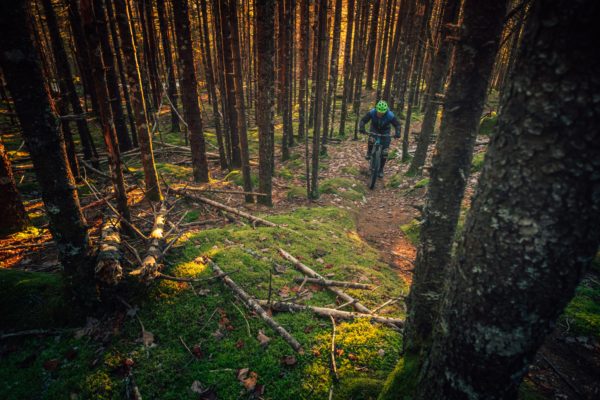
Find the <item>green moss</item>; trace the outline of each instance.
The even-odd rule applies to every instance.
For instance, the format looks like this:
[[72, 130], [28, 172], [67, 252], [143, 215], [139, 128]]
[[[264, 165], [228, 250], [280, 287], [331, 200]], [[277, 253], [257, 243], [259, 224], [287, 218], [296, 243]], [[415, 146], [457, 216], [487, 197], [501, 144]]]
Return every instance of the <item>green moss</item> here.
[[420, 223], [417, 219], [413, 219], [407, 224], [401, 226], [400, 228], [414, 246], [418, 245], [420, 237]]
[[398, 188], [401, 184], [403, 180], [403, 178], [401, 174], [395, 173], [397, 174], [392, 175], [387, 183], [387, 186], [391, 188]]
[[288, 168], [284, 167], [280, 167], [278, 171], [277, 172], [277, 176], [287, 180], [291, 180], [292, 179], [294, 175], [293, 174]]
[[491, 112], [491, 113], [483, 117], [480, 121], [479, 130], [478, 134], [483, 135], [490, 136], [493, 132], [497, 124], [497, 120], [498, 116], [495, 112]]
[[291, 200], [294, 199], [304, 199], [307, 197], [307, 193], [306, 188], [298, 186], [291, 186], [288, 191], [287, 194], [287, 198]]
[[425, 178], [415, 183], [416, 184], [412, 187], [415, 189], [417, 189], [425, 187], [429, 184], [429, 178]]
[[55, 274], [45, 273], [26, 272], [4, 269], [0, 269], [0, 293], [2, 293], [2, 301], [0, 301], [0, 326], [8, 330], [13, 330], [54, 327], [66, 324], [73, 315], [63, 298], [64, 288], [61, 277]]
[[405, 356], [404, 358], [400, 359], [392, 372], [388, 377], [379, 396], [378, 400], [390, 400], [411, 399], [416, 387], [418, 375], [418, 362], [416, 356]]
[[346, 166], [342, 167], [341, 171], [342, 173], [354, 176], [359, 176], [360, 174], [360, 169], [356, 166], [351, 166], [353, 165], [349, 166]]
[[[176, 165], [168, 163], [158, 162], [156, 165], [157, 171], [165, 177], [169, 176], [175, 178], [179, 180], [187, 180], [191, 176], [192, 172], [192, 168], [184, 166]], [[143, 176], [143, 172], [144, 171], [140, 170], [135, 172], [139, 172], [140, 176]]]
[[115, 394], [113, 382], [106, 372], [102, 371], [98, 371], [86, 377], [86, 379], [83, 388], [84, 395], [90, 398], [101, 400], [108, 400], [113, 399]]
[[568, 305], [564, 312], [563, 319], [568, 319], [570, 327], [574, 333], [584, 335], [591, 335], [600, 338], [600, 285], [594, 280], [587, 279], [582, 282], [577, 289], [575, 296]]
[[361, 200], [366, 192], [366, 186], [362, 183], [353, 179], [345, 178], [331, 178], [322, 181], [320, 184], [319, 190], [321, 194], [336, 194], [345, 199], [354, 201]]
[[[233, 174], [233, 171], [228, 174], [227, 179], [230, 180], [239, 186], [243, 186], [243, 174], [238, 171], [237, 170], [238, 174]], [[254, 187], [258, 187], [259, 180], [258, 178], [258, 174], [254, 173], [251, 173], [251, 178], [252, 186]]]
[[333, 398], [339, 400], [376, 400], [383, 384], [383, 380], [380, 380], [368, 378], [351, 378], [342, 381], [336, 391], [335, 389]]
[[477, 153], [473, 158], [471, 167], [471, 171], [472, 173], [477, 172], [481, 170], [483, 166], [485, 156], [485, 152], [480, 152], [482, 153]]
[[185, 216], [183, 220], [183, 222], [187, 223], [195, 221], [197, 221], [200, 215], [200, 212], [197, 210], [189, 210]]

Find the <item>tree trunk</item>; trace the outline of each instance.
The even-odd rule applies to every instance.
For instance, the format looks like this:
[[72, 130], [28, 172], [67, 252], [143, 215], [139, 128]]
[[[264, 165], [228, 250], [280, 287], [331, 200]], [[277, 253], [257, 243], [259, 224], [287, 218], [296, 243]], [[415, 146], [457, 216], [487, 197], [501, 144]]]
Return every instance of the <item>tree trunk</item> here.
[[148, 108], [158, 111], [162, 90], [158, 73], [156, 53], [156, 48], [155, 32], [153, 23], [152, 0], [142, 0], [138, 2], [138, 13], [139, 15], [143, 42], [144, 56], [147, 66], [148, 74], [150, 81], [152, 106]]
[[337, 85], [338, 67], [340, 40], [341, 22], [342, 0], [336, 0], [333, 27], [334, 30], [331, 57], [330, 72], [330, 76], [328, 84], [328, 89], [325, 100], [325, 104], [323, 116], [322, 152], [326, 154], [326, 149], [327, 139], [329, 135], [329, 115], [331, 111], [332, 103], [335, 97], [335, 90]]
[[[541, 0], [534, 2], [510, 89], [486, 158], [481, 178], [454, 261], [447, 277], [449, 285], [431, 352], [415, 386], [419, 388], [418, 399], [446, 398], [459, 399], [517, 399], [519, 384], [547, 334], [551, 331], [597, 251], [600, 238], [600, 206], [598, 169], [600, 157], [600, 135], [597, 129], [590, 129], [600, 119], [600, 108], [595, 100], [600, 92], [600, 59], [597, 54], [598, 10], [591, 0], [577, 2]], [[503, 12], [494, 10], [494, 18], [502, 18]], [[469, 8], [465, 8], [465, 21], [469, 20]]]
[[221, 44], [224, 80], [225, 84], [228, 116], [231, 148], [231, 166], [239, 169], [242, 165], [238, 127], [238, 119], [236, 105], [236, 98], [234, 76], [234, 70], [231, 39], [231, 26], [228, 20], [228, 4], [215, 0], [213, 0], [213, 10], [217, 9], [219, 13], [220, 25], [220, 32], [219, 39]]
[[172, 106], [171, 113], [171, 132], [180, 132], [179, 118], [177, 114], [178, 112], [176, 108], [177, 104], [177, 89], [175, 75], [175, 65], [173, 61], [171, 46], [171, 42], [167, 16], [165, 6], [165, 0], [157, 0], [157, 11], [165, 62], [165, 66], [167, 70], [167, 81], [168, 87], [167, 94], [171, 101]]
[[121, 40], [121, 48], [125, 59], [126, 73], [132, 108], [134, 114], [137, 136], [140, 149], [142, 165], [144, 170], [144, 174], [146, 190], [146, 194], [151, 201], [160, 201], [162, 197], [156, 169], [154, 159], [152, 140], [148, 123], [144, 91], [142, 83], [140, 68], [137, 55], [132, 28], [133, 23], [125, 2], [127, 0], [115, 0], [113, 3], [115, 7], [115, 12]]
[[197, 90], [198, 86], [194, 64], [192, 43], [190, 29], [189, 10], [188, 0], [172, 0], [175, 22], [175, 26], [180, 65], [181, 69], [180, 79], [180, 83], [184, 113], [186, 122], [190, 133], [190, 146], [192, 154], [192, 163], [194, 180], [197, 182], [208, 182], [209, 178], [203, 130], [203, 124], [198, 101]]
[[42, 74], [39, 57], [30, 38], [31, 33], [28, 27], [29, 12], [26, 0], [16, 2], [0, 2], [0, 64], [5, 75], [8, 88], [11, 93], [22, 129], [22, 133], [33, 162], [49, 221], [49, 227], [58, 248], [60, 261], [64, 268], [69, 298], [75, 304], [82, 307], [87, 306], [94, 302], [95, 292], [93, 269], [91, 258], [92, 251], [84, 218], [80, 208], [75, 183], [67, 163], [65, 146], [57, 126], [57, 117], [47, 91]]
[[118, 140], [116, 134], [111, 110], [106, 78], [104, 72], [104, 61], [101, 51], [100, 32], [105, 27], [103, 17], [103, 0], [81, 0], [80, 5], [80, 10], [84, 33], [92, 64], [91, 74], [98, 103], [98, 111], [101, 128], [107, 151], [113, 184], [117, 197], [117, 206], [119, 212], [125, 220], [130, 221], [130, 213], [128, 208]]
[[202, 15], [202, 26], [205, 45], [205, 52], [204, 57], [208, 65], [206, 72], [207, 84], [210, 94], [213, 99], [212, 103], [213, 115], [213, 119], [215, 126], [215, 131], [218, 143], [220, 167], [224, 170], [228, 168], [227, 159], [225, 153], [225, 149], [223, 141], [223, 133], [221, 127], [220, 113], [218, 107], [218, 102], [215, 85], [216, 85], [213, 73], [212, 55], [210, 49], [210, 42], [208, 28], [208, 21], [206, 0], [200, 0]]
[[324, 98], [324, 89], [326, 77], [326, 56], [327, 50], [326, 46], [327, 26], [327, 0], [319, 0], [318, 33], [318, 38], [319, 44], [317, 58], [316, 85], [315, 110], [315, 115], [313, 133], [311, 184], [311, 196], [314, 200], [319, 197], [318, 181], [319, 163], [320, 152], [319, 149], [319, 143], [322, 118], [322, 106]]
[[350, 87], [351, 58], [353, 37], [352, 37], [354, 22], [353, 24], [355, 11], [354, 10], [355, 0], [348, 0], [346, 34], [344, 52], [344, 65], [342, 99], [340, 115], [340, 119], [338, 133], [339, 136], [345, 136], [345, 125], [347, 117], [347, 106]]
[[281, 150], [281, 160], [284, 161], [288, 160], [290, 156], [289, 147], [290, 137], [293, 136], [293, 131], [291, 115], [291, 104], [288, 100], [291, 87], [290, 75], [288, 73], [290, 64], [292, 47], [291, 42], [291, 0], [283, 0], [279, 2], [279, 15], [281, 18], [279, 21], [279, 43], [281, 54], [279, 69], [279, 76], [281, 80], [280, 85], [280, 96], [278, 102], [278, 106], [282, 113], [283, 124]]
[[447, 25], [455, 22], [457, 17], [460, 4], [460, 0], [446, 0], [443, 11], [440, 42], [434, 58], [431, 77], [429, 81], [427, 91], [425, 113], [420, 134], [418, 138], [416, 150], [407, 174], [410, 175], [420, 175], [427, 156], [427, 152], [434, 130], [440, 101], [436, 98], [436, 94], [443, 92], [443, 84], [447, 71], [452, 50], [450, 40], [448, 39], [449, 33]]
[[376, 0], [372, 2], [372, 10], [370, 31], [368, 45], [367, 61], [366, 78], [366, 88], [372, 91], [373, 83], [373, 75], [375, 63], [375, 52], [377, 44], [377, 31], [380, 23], [379, 18], [379, 12], [381, 4], [381, 0]]
[[310, 7], [309, 0], [301, 0], [300, 7], [300, 67], [299, 90], [299, 94], [298, 98], [299, 106], [298, 137], [302, 138], [307, 135], [306, 122], [306, 113], [308, 89], [308, 74], [310, 58], [309, 56], [310, 38]]
[[440, 299], [440, 291], [443, 286], [461, 203], [470, 171], [473, 147], [480, 117], [482, 113], [487, 87], [497, 50], [506, 8], [506, 2], [489, 3], [472, 0], [464, 2], [463, 33], [459, 45], [455, 50], [455, 66], [447, 92], [440, 132], [433, 161], [419, 244], [411, 289], [407, 302], [408, 308], [407, 329], [405, 333], [405, 346], [409, 352], [417, 351], [429, 341]]
[[6, 234], [17, 232], [25, 228], [28, 224], [28, 217], [23, 204], [15, 182], [10, 162], [1, 138], [0, 139], [0, 236]]
[[257, 122], [259, 133], [259, 191], [268, 196], [258, 196], [258, 202], [269, 206], [272, 206], [272, 181], [273, 165], [274, 127], [273, 123], [274, 115], [274, 67], [273, 62], [275, 55], [274, 40], [274, 26], [275, 0], [264, 0], [256, 10], [256, 35], [257, 51], [262, 55], [257, 59], [258, 87], [256, 101], [257, 115]]
[[[238, 24], [237, 11], [237, 0], [229, 0], [229, 21], [231, 28], [231, 41], [232, 61], [234, 69], [234, 79], [235, 99], [240, 149], [242, 166], [243, 186], [245, 192], [252, 192], [251, 171], [249, 161], [249, 152], [247, 134], [246, 112], [244, 98], [243, 75], [241, 59], [241, 53]], [[245, 201], [250, 203], [254, 202], [254, 198], [250, 193], [245, 196]]]
[[132, 149], [131, 141], [127, 131], [125, 118], [122, 107], [122, 101], [118, 85], [113, 53], [109, 41], [106, 16], [104, 8], [104, 0], [93, 0], [97, 34], [100, 42], [104, 71], [108, 92], [110, 105], [112, 113], [114, 128], [116, 132], [118, 140], [119, 148], [125, 151]]
[[376, 98], [380, 100], [383, 85], [386, 62], [386, 57], [392, 56], [391, 55], [388, 50], [390, 49], [390, 37], [393, 31], [393, 26], [395, 22], [396, 0], [387, 0], [386, 9], [386, 21], [380, 50], [379, 63], [377, 74], [377, 91]]

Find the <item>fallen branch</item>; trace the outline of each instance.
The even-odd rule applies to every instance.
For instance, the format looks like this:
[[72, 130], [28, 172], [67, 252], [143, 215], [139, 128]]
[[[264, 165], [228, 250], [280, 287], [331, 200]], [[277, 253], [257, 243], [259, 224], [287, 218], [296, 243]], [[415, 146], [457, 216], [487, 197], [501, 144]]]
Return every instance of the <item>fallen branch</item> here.
[[120, 261], [121, 253], [119, 249], [121, 242], [119, 231], [120, 223], [116, 217], [110, 217], [105, 220], [101, 230], [101, 236], [95, 272], [95, 276], [101, 281], [109, 285], [116, 285], [122, 279], [123, 271]]
[[[296, 268], [306, 275], [312, 278], [322, 281], [327, 281], [324, 278], [313, 270], [302, 263], [290, 254], [280, 248], [278, 250], [281, 255], [287, 260], [293, 263]], [[356, 300], [351, 296], [340, 290], [334, 288], [330, 286], [327, 286], [328, 289], [339, 297], [346, 302], [350, 302], [355, 301], [352, 304], [355, 309], [360, 312], [368, 314], [372, 312], [366, 307]]]
[[305, 277], [305, 278], [298, 277], [293, 279], [297, 283], [301, 283], [305, 282], [319, 285], [329, 287], [333, 286], [338, 287], [350, 288], [361, 289], [365, 289], [370, 290], [374, 288], [372, 285], [352, 282], [341, 281], [322, 279]]
[[339, 379], [336, 363], [335, 356], [335, 343], [336, 329], [334, 317], [330, 315], [330, 317], [332, 324], [332, 336], [330, 353], [331, 355], [331, 373], [332, 371], [334, 381], [337, 382]]
[[208, 263], [216, 273], [223, 276], [221, 277], [224, 283], [242, 300], [246, 307], [253, 311], [258, 315], [276, 332], [297, 352], [301, 354], [305, 353], [301, 345], [294, 337], [289, 334], [285, 328], [284, 328], [268, 315], [261, 305], [242, 289], [230, 278], [226, 276], [219, 266], [211, 260], [207, 259]]
[[85, 166], [86, 169], [88, 169], [96, 174], [108, 179], [113, 179], [109, 175], [95, 168], [84, 160], [83, 159], [79, 159], [78, 161]]
[[136, 276], [140, 276], [142, 280], [146, 282], [155, 278], [159, 269], [159, 264], [163, 254], [160, 248], [163, 240], [165, 220], [165, 216], [167, 212], [166, 202], [162, 202], [159, 212], [155, 216], [154, 225], [150, 237], [152, 238], [148, 248], [146, 257], [144, 259], [140, 267], [130, 272], [130, 275]]
[[232, 194], [241, 195], [267, 196], [267, 194], [256, 192], [234, 191], [223, 190], [215, 189], [205, 189], [189, 187], [185, 190], [189, 190], [197, 192], [214, 193]]
[[174, 192], [178, 194], [193, 200], [202, 202], [216, 208], [247, 219], [254, 223], [261, 224], [271, 227], [276, 227], [279, 225], [266, 220], [236, 209], [225, 205], [210, 199], [197, 195], [193, 195], [183, 190], [179, 189], [173, 189]]
[[[292, 312], [309, 311], [321, 317], [333, 317], [346, 320], [360, 318], [368, 318], [372, 322], [378, 322], [396, 329], [400, 328], [404, 325], [404, 320], [395, 318], [385, 317], [377, 315], [362, 313], [345, 311], [328, 308], [304, 305], [287, 302], [275, 302], [271, 303], [271, 310], [286, 312]], [[258, 300], [258, 303], [263, 306], [267, 305], [267, 300]]]
[[375, 313], [380, 310], [387, 306], [395, 303], [401, 299], [402, 299], [405, 297], [403, 296], [399, 297], [398, 297], [390, 299], [372, 310], [373, 313]]

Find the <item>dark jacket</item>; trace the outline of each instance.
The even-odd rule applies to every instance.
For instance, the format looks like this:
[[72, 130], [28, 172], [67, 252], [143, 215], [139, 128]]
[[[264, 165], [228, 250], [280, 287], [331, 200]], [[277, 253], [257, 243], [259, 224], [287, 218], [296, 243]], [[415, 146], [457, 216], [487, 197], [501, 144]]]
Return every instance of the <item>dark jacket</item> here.
[[388, 110], [380, 119], [377, 115], [377, 112], [375, 108], [373, 108], [362, 117], [359, 123], [359, 131], [363, 132], [367, 130], [365, 130], [365, 126], [370, 120], [371, 124], [370, 127], [370, 131], [380, 134], [385, 135], [390, 135], [391, 125], [393, 125], [395, 130], [395, 136], [400, 137], [401, 130], [401, 126], [399, 121], [392, 111]]

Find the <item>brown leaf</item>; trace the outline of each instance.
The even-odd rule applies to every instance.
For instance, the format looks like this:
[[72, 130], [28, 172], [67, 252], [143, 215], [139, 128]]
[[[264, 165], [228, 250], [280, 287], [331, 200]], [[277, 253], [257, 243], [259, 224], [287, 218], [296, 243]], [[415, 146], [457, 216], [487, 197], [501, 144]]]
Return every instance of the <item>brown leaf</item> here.
[[284, 365], [291, 366], [296, 365], [297, 363], [295, 356], [291, 355], [287, 355], [283, 357], [282, 357], [281, 361]]
[[242, 341], [241, 339], [236, 342], [235, 346], [237, 349], [241, 349], [244, 348], [245, 344], [243, 340]]
[[193, 345], [192, 352], [197, 359], [199, 359], [203, 357], [203, 353], [201, 348], [199, 344]]
[[242, 368], [237, 371], [237, 378], [240, 382], [244, 382], [242, 381], [247, 378], [249, 372], [249, 368]]
[[60, 363], [61, 362], [57, 359], [50, 359], [43, 363], [43, 368], [48, 371], [54, 371], [59, 367]]
[[262, 329], [258, 331], [258, 333], [257, 338], [261, 345], [261, 346], [265, 347], [268, 345], [271, 340], [271, 338], [270, 338], [264, 334], [263, 330]]
[[348, 359], [353, 360], [351, 361], [355, 361], [358, 360], [358, 356], [356, 356], [356, 355], [352, 353], [348, 353]]
[[257, 384], [258, 374], [255, 372], [251, 371], [246, 379], [243, 380], [243, 384], [247, 391], [253, 391], [255, 388]]
[[216, 340], [220, 340], [223, 339], [224, 335], [221, 331], [222, 330], [218, 329], [216, 331], [212, 333], [212, 335]]
[[278, 291], [278, 295], [283, 298], [289, 297], [290, 292], [290, 288], [288, 286], [284, 286]]
[[154, 335], [152, 332], [148, 331], [144, 331], [142, 335], [142, 342], [146, 347], [151, 346], [154, 342]]

